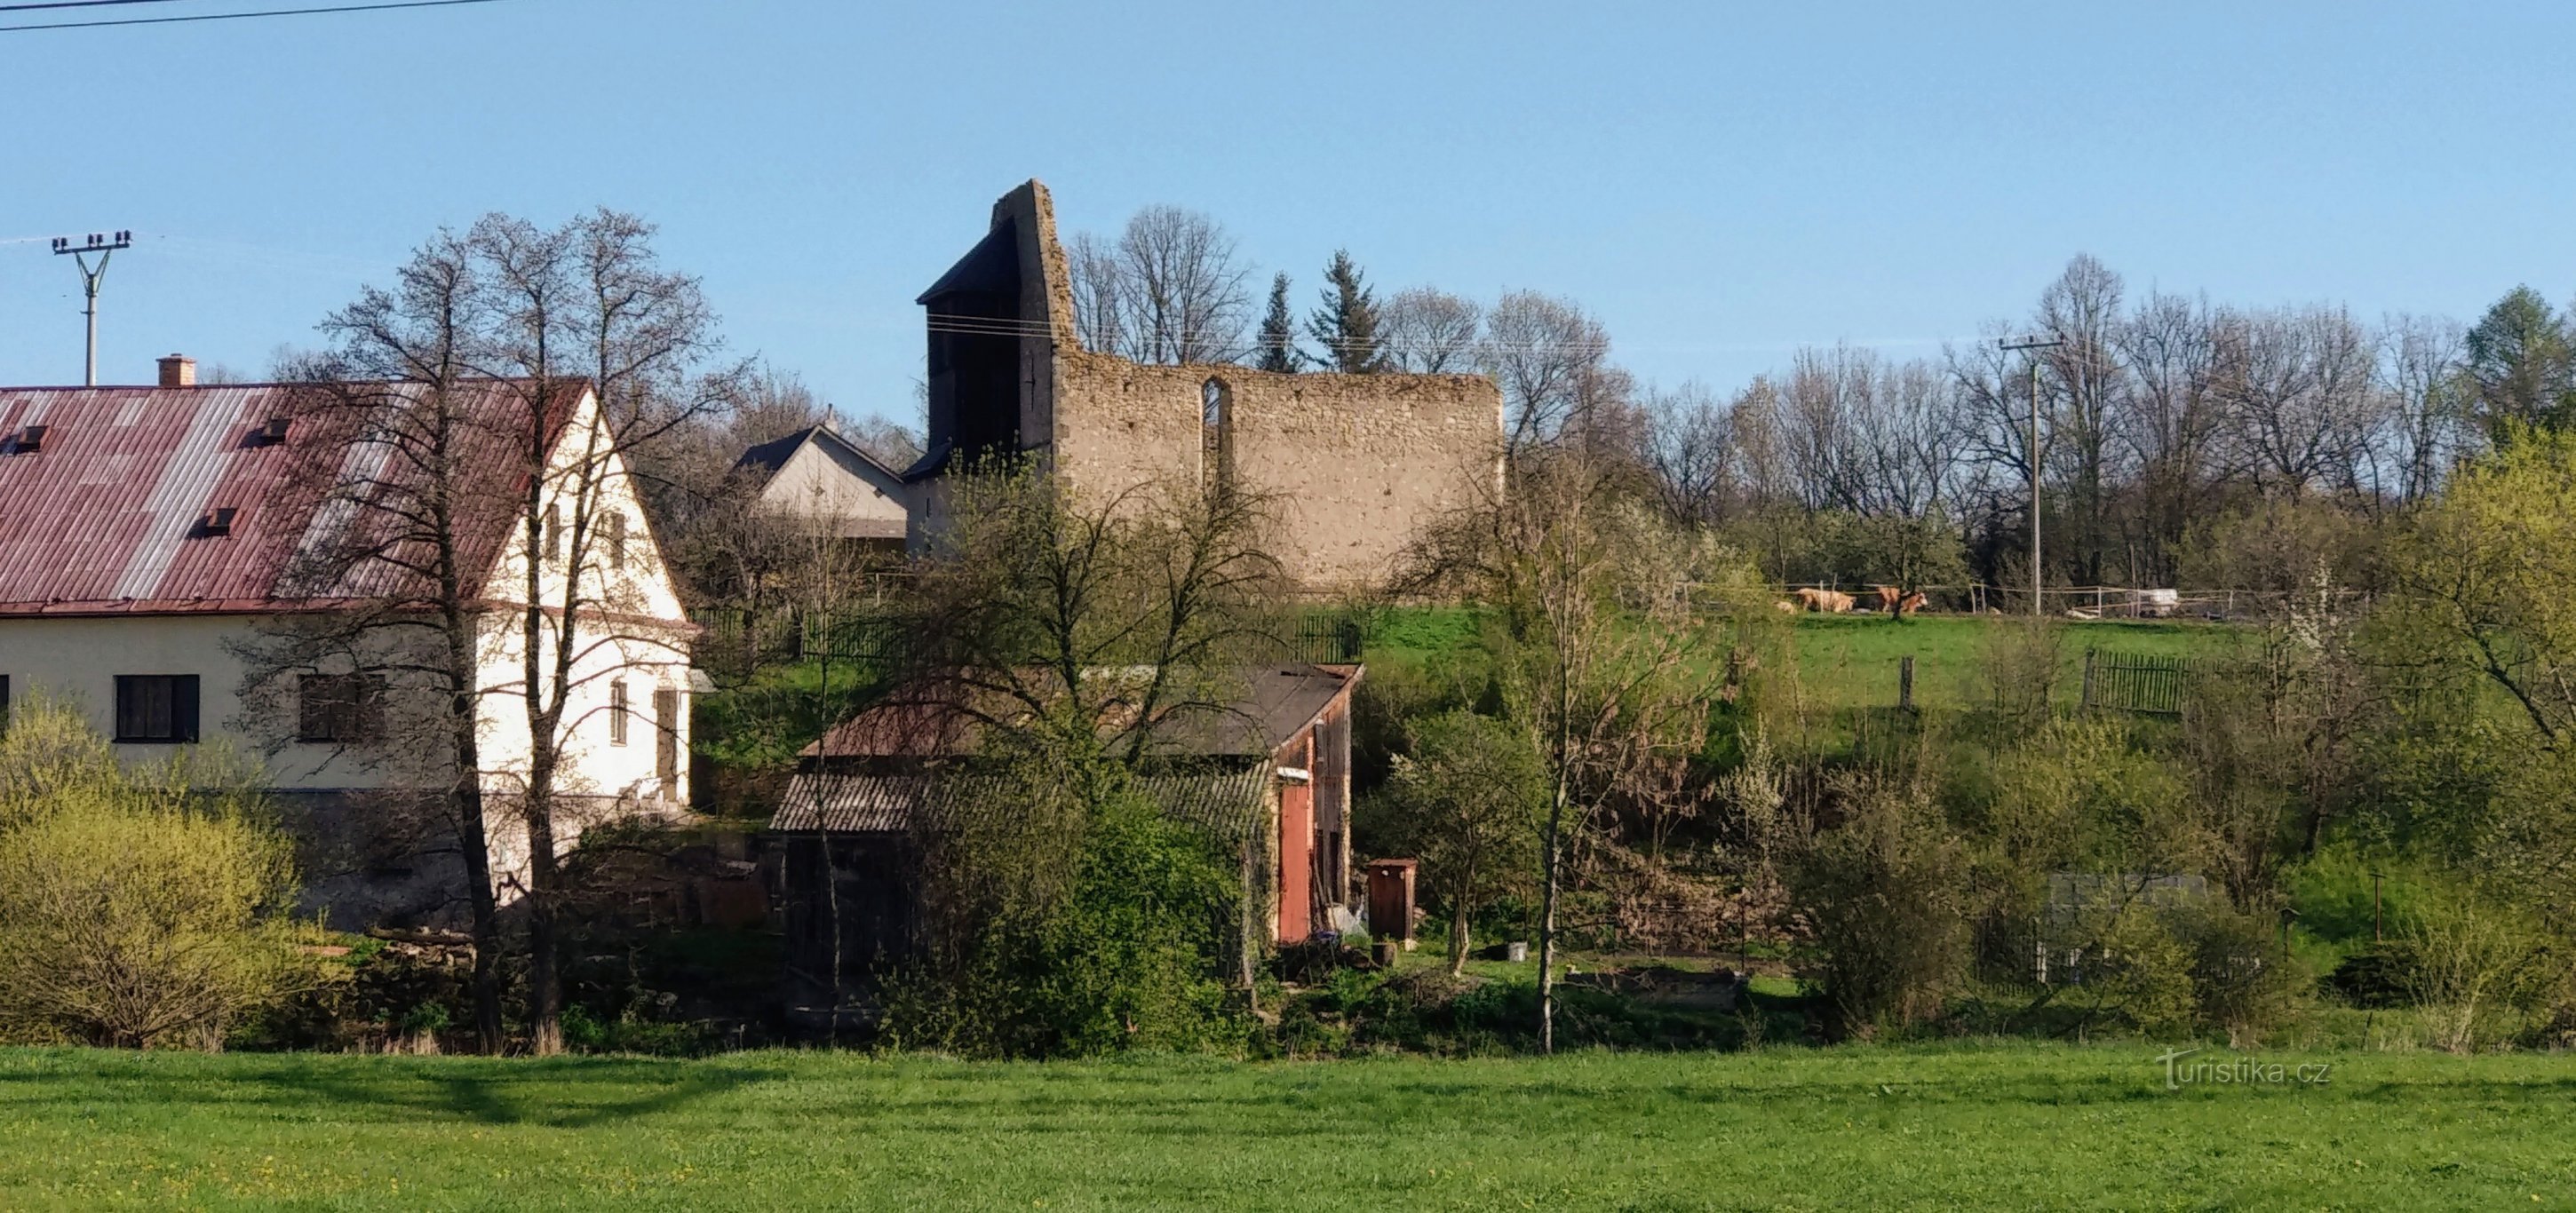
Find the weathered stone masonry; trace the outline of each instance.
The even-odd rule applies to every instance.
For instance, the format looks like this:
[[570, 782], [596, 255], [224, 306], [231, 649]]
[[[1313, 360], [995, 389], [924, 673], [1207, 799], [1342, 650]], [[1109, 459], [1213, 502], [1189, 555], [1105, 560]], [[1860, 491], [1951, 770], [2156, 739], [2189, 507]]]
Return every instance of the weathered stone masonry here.
[[1474, 499], [1476, 482], [1500, 476], [1501, 402], [1496, 386], [1478, 375], [1267, 374], [1236, 366], [1150, 366], [1082, 349], [1073, 331], [1070, 282], [1045, 188], [1032, 180], [997, 201], [989, 234], [921, 298], [930, 325], [929, 453], [911, 476], [929, 483], [921, 525], [937, 526], [936, 478], [988, 451], [1041, 451], [1078, 494], [1107, 494], [1155, 481], [1228, 482], [1276, 501], [1270, 548], [1296, 580], [1312, 587], [1351, 586], [1381, 581], [1425, 522]]

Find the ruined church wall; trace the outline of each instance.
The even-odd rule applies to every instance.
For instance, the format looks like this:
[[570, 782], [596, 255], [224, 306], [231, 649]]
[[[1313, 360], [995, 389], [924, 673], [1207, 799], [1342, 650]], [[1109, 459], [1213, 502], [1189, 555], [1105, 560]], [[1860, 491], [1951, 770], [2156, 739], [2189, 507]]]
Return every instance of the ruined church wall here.
[[1056, 466], [1078, 493], [1112, 493], [1160, 478], [1195, 483], [1204, 475], [1202, 388], [1213, 377], [1228, 390], [1232, 474], [1243, 489], [1272, 498], [1275, 528], [1268, 545], [1295, 580], [1317, 589], [1379, 583], [1393, 573], [1405, 548], [1428, 523], [1477, 499], [1477, 481], [1499, 477], [1500, 395], [1492, 383], [1480, 376], [1268, 374], [1234, 366], [1142, 366], [1105, 355], [1058, 353]]

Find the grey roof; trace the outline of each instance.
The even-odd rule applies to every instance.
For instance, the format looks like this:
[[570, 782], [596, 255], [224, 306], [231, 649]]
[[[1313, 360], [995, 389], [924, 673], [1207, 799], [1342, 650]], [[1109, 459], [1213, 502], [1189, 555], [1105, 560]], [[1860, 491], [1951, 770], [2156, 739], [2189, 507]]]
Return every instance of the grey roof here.
[[737, 461], [736, 469], [756, 468], [766, 476], [773, 476], [784, 467], [797, 451], [810, 442], [827, 441], [868, 464], [893, 480], [902, 481], [904, 472], [894, 468], [828, 424], [817, 424], [748, 448]]
[[[1010, 785], [995, 776], [969, 771], [896, 775], [811, 772], [795, 775], [768, 826], [775, 832], [903, 833], [922, 823], [959, 822], [981, 814], [1010, 812]], [[1216, 840], [1232, 842], [1253, 839], [1266, 824], [1268, 789], [1273, 776], [1264, 763], [1217, 771], [1140, 776], [1137, 786], [1172, 819], [1198, 828]]]
[[[1209, 757], [1265, 757], [1290, 740], [1361, 679], [1365, 667], [1284, 663], [1239, 671], [1240, 691], [1226, 695], [1223, 705], [1193, 705], [1176, 708], [1153, 729], [1152, 747], [1157, 754]], [[803, 752], [806, 757], [823, 759], [954, 756], [973, 752], [980, 729], [977, 715], [958, 706], [971, 691], [954, 682], [925, 677], [904, 686], [838, 724]], [[1004, 705], [995, 704], [993, 714], [1003, 714]]]

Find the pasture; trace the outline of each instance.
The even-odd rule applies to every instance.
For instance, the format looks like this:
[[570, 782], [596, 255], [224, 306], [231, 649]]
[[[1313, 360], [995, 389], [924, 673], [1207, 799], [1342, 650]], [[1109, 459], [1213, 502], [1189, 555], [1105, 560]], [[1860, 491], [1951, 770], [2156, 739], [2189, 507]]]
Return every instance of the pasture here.
[[2576, 1156], [2565, 1148], [2576, 1101], [2576, 1058], [2532, 1054], [2468, 1057], [2372, 1052], [2260, 1055], [2281, 1081], [2169, 1083], [2157, 1046], [1962, 1044], [1686, 1054], [1581, 1054], [1552, 1059], [1258, 1063], [1162, 1058], [1081, 1064], [993, 1063], [767, 1051], [693, 1061], [0, 1051], [0, 1208], [990, 1208], [1387, 1208], [2388, 1207], [2562, 1208], [2576, 1200]]
[[[1982, 671], [1999, 624], [2014, 622], [2003, 617], [1928, 613], [1897, 620], [1876, 612], [1845, 615], [1800, 614], [1791, 620], [1800, 688], [1827, 710], [1895, 707], [1901, 661], [1908, 654], [1915, 658], [1915, 704], [1925, 709], [1954, 709], [1973, 705], [1990, 692]], [[2080, 699], [2082, 666], [2087, 648], [2128, 655], [2208, 657], [2227, 653], [2251, 635], [2244, 627], [2196, 621], [2103, 620], [2064, 623], [2054, 695], [2062, 707], [2074, 707]], [[1479, 641], [1473, 612], [1456, 608], [1413, 608], [1390, 611], [1373, 632], [1367, 657], [1372, 661], [1437, 661], [1442, 654], [1472, 649]]]

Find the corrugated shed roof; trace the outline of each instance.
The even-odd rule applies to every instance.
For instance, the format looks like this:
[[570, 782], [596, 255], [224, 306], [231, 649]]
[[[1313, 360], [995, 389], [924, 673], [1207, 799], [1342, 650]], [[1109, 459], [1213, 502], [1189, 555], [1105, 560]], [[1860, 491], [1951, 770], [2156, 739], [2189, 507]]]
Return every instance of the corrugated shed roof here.
[[[1222, 706], [1189, 705], [1175, 710], [1155, 731], [1152, 748], [1161, 755], [1266, 756], [1288, 741], [1358, 682], [1364, 667], [1298, 664], [1259, 667], [1241, 672], [1242, 689]], [[803, 751], [804, 757], [825, 759], [923, 757], [973, 753], [980, 720], [959, 706], [968, 692], [955, 683], [928, 677], [899, 687], [884, 699], [836, 725]], [[995, 695], [988, 715], [1005, 716], [1013, 707]]]
[[[1013, 812], [1011, 784], [970, 770], [932, 774], [874, 774], [804, 773], [794, 776], [770, 822], [771, 830], [793, 832], [904, 833], [922, 824], [970, 820], [970, 815]], [[1256, 836], [1265, 824], [1271, 775], [1265, 764], [1211, 772], [1157, 774], [1138, 778], [1136, 786], [1172, 820], [1193, 826], [1220, 841], [1239, 841]]]
[[[298, 495], [299, 469], [314, 467], [311, 443], [341, 441], [343, 483], [402, 475], [383, 449], [329, 438], [326, 425], [299, 416], [303, 388], [291, 385], [0, 389], [0, 433], [14, 440], [0, 452], [0, 615], [261, 611], [318, 605], [383, 589], [373, 583], [294, 588], [283, 584], [299, 553], [338, 540], [348, 515], [317, 512], [318, 490]], [[506, 427], [527, 425], [515, 384], [495, 381], [468, 404], [496, 458], [477, 462], [498, 477], [517, 465], [503, 450]], [[468, 566], [481, 573], [497, 558], [511, 515], [499, 508], [467, 520]], [[272, 418], [295, 418], [285, 442], [265, 442], [260, 433]], [[31, 424], [46, 427], [38, 450], [15, 449]], [[216, 534], [205, 523], [220, 509], [233, 510], [228, 533]], [[501, 500], [497, 495], [468, 494], [468, 500]]]

